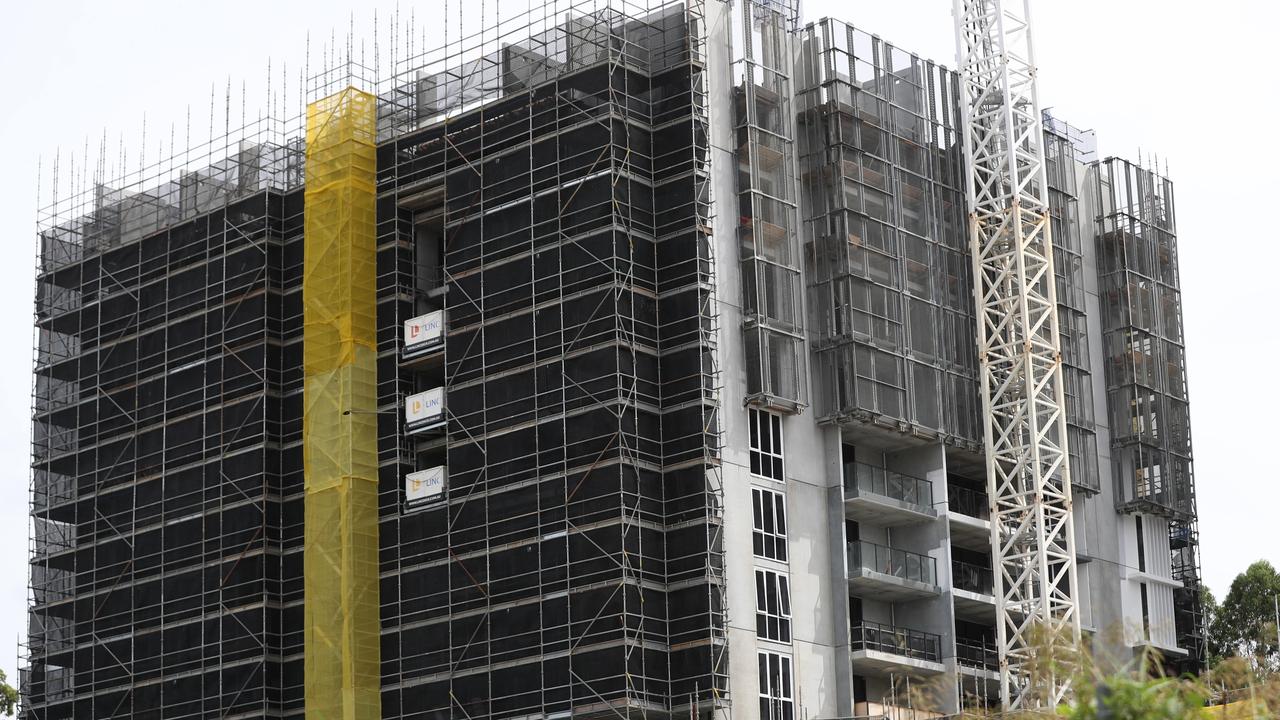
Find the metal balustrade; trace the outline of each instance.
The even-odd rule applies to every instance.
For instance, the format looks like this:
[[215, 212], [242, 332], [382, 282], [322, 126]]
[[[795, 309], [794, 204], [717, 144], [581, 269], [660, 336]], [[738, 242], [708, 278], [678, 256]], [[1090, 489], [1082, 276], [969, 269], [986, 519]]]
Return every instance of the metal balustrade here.
[[952, 584], [954, 588], [976, 593], [990, 595], [994, 593], [994, 576], [991, 568], [961, 561], [952, 560]]
[[861, 650], [881, 652], [932, 662], [940, 662], [941, 639], [939, 635], [907, 628], [866, 621], [862, 623], [851, 628], [851, 646], [854, 651]]
[[951, 511], [985, 520], [990, 520], [990, 507], [989, 498], [986, 493], [962, 487], [950, 486], [948, 490], [948, 506]]
[[991, 671], [999, 671], [999, 656], [998, 649], [994, 641], [963, 639], [956, 639], [956, 660], [959, 665]]
[[930, 508], [933, 504], [932, 483], [927, 480], [859, 462], [845, 463], [844, 472], [844, 487], [846, 491], [875, 494], [924, 508]]
[[880, 573], [911, 581], [932, 585], [937, 585], [936, 560], [931, 557], [904, 550], [892, 548], [865, 541], [856, 541], [848, 544], [849, 564], [851, 569], [859, 568], [864, 571]]

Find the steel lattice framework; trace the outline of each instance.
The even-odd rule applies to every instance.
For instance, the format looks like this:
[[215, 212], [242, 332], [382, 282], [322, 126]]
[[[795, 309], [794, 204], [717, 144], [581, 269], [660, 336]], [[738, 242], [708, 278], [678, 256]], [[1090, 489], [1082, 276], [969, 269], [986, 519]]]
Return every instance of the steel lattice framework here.
[[1036, 95], [1028, 0], [955, 0], [958, 60], [963, 88], [965, 158], [970, 180], [967, 186], [984, 416], [984, 433], [991, 515], [1002, 703], [1008, 709], [1051, 706], [1063, 700], [1068, 688], [1068, 674], [1056, 660], [1062, 656], [1045, 648], [1078, 647], [1080, 626], [1076, 603], [1077, 578], [1057, 309], [1040, 109]]

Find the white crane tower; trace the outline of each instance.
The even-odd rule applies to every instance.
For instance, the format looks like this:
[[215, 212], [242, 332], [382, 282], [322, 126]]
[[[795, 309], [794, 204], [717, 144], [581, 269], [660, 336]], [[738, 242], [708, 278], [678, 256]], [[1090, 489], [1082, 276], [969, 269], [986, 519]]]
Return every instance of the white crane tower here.
[[991, 516], [1002, 704], [1007, 709], [1051, 707], [1062, 701], [1069, 687], [1069, 672], [1061, 664], [1080, 643], [1076, 562], [1059, 332], [1041, 118], [1036, 92], [1028, 0], [954, 0], [968, 186], [967, 190], [984, 420], [984, 437]]

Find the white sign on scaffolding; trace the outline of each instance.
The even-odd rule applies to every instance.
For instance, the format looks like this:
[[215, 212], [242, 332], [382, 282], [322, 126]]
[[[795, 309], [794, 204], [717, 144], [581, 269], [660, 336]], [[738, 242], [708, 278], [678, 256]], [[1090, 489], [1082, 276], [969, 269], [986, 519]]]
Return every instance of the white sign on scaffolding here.
[[445, 314], [443, 310], [438, 310], [405, 321], [403, 341], [405, 351], [412, 351], [431, 346], [440, 342], [443, 336], [445, 321]]
[[407, 426], [414, 427], [442, 421], [444, 413], [444, 388], [440, 387], [409, 396], [405, 400], [405, 419]]
[[447, 475], [445, 466], [439, 466], [407, 474], [405, 478], [405, 498], [407, 503], [415, 504], [441, 498], [444, 492]]

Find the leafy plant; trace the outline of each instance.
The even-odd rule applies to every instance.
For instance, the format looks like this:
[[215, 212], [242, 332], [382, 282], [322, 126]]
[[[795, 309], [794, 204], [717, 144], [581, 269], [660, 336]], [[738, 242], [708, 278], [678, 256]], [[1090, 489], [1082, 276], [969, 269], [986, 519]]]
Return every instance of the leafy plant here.
[[8, 717], [12, 717], [16, 712], [19, 699], [19, 694], [17, 690], [7, 682], [7, 677], [3, 670], [0, 670], [0, 713]]
[[1280, 672], [1280, 644], [1277, 640], [1277, 630], [1275, 618], [1275, 598], [1280, 595], [1280, 575], [1270, 563], [1264, 560], [1253, 563], [1234, 579], [1228, 593], [1220, 606], [1209, 607], [1209, 636], [1211, 653], [1225, 657], [1235, 655], [1247, 660], [1261, 673]]

